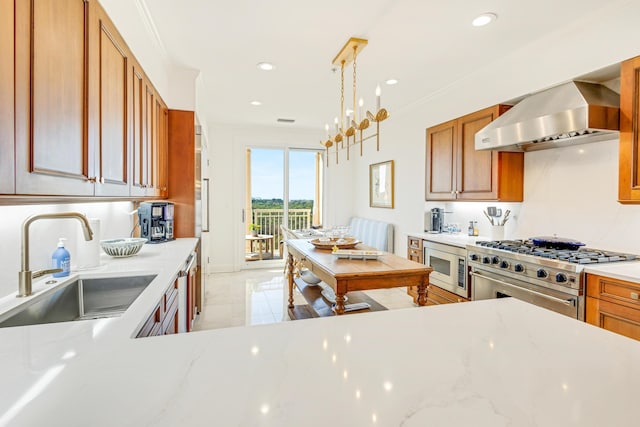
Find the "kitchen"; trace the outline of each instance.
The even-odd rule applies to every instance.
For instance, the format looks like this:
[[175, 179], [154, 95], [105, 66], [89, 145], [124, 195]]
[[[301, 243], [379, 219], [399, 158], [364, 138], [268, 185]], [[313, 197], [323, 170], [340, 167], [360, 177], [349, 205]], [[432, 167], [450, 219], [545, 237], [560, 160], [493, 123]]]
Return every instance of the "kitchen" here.
[[[391, 109], [392, 118], [383, 124], [380, 153], [366, 146], [363, 158], [355, 156], [349, 161], [330, 165], [326, 191], [335, 204], [328, 214], [327, 223], [344, 224], [353, 215], [378, 218], [396, 224], [396, 249], [400, 255], [406, 246], [406, 235], [423, 229], [424, 214], [433, 204], [423, 202], [425, 128], [484, 107], [515, 98], [600, 69], [637, 55], [634, 17], [638, 9], [631, 1], [598, 6], [574, 22], [474, 71], [450, 86], [401, 111]], [[579, 238], [594, 246], [635, 253], [640, 252], [629, 232], [639, 227], [637, 206], [622, 206], [617, 201], [617, 144], [616, 140], [586, 145], [525, 154], [525, 201], [521, 204], [498, 204], [503, 210], [509, 208], [514, 212], [508, 233], [514, 237], [553, 233]], [[316, 146], [322, 131], [264, 129], [209, 123], [207, 127], [211, 156], [212, 193], [218, 195], [211, 213], [218, 227], [217, 238], [235, 248], [235, 236], [242, 226], [234, 222], [237, 217], [237, 177], [243, 174], [232, 143], [260, 138], [268, 143], [280, 139], [291, 144], [305, 134], [311, 141], [308, 146]], [[370, 208], [367, 193], [369, 164], [389, 159], [396, 160], [396, 208], [392, 210]], [[17, 259], [18, 235], [24, 207], [2, 207], [2, 214], [15, 214], [2, 226], [11, 244], [3, 245], [3, 259], [9, 260], [2, 270], [3, 277], [13, 281], [19, 266]], [[161, 92], [175, 93], [180, 102], [172, 103], [171, 107], [180, 108], [181, 97], [193, 95], [184, 108], [197, 107], [196, 85], [173, 86], [173, 81], [195, 80], [188, 70], [172, 74], [155, 71], [161, 77], [157, 83]], [[455, 212], [462, 224], [469, 220], [483, 221], [482, 210], [487, 204], [458, 202], [445, 204], [445, 210]], [[111, 229], [114, 235], [128, 234], [130, 228], [129, 205], [109, 205], [103, 209], [113, 209], [116, 224], [106, 223], [103, 231]], [[211, 271], [224, 271], [237, 265], [229, 246], [211, 248]], [[264, 338], [251, 336], [251, 331], [241, 330], [219, 332], [224, 339], [268, 342], [266, 335], [275, 334], [271, 329], [261, 328]], [[120, 15], [124, 37], [129, 41], [126, 15], [132, 15], [130, 5], [121, 5], [122, 9], [113, 13], [114, 20]], [[170, 363], [172, 359], [187, 363], [189, 357], [169, 352], [157, 356], [157, 364]], [[132, 360], [142, 373], [151, 374], [150, 369], [140, 367], [146, 357], [152, 357], [151, 350], [141, 350]], [[123, 361], [107, 367], [120, 372], [118, 378], [124, 377], [128, 365]], [[153, 55], [141, 49], [138, 58], [146, 64], [156, 64], [158, 59], [144, 59]], [[576, 46], [600, 46], [594, 55], [576, 50]], [[105, 362], [96, 357], [79, 362], [103, 367]], [[223, 360], [239, 378], [245, 373], [228, 360]], [[602, 333], [603, 346], [619, 346], [616, 342]], [[78, 369], [61, 388], [72, 387], [74, 377], [82, 375]], [[277, 381], [276, 375], [262, 374], [259, 379]], [[379, 329], [384, 329], [384, 321], [371, 317]], [[145, 391], [139, 380], [135, 380], [135, 391]], [[304, 410], [313, 410], [297, 399], [296, 404]], [[51, 251], [50, 244], [41, 251], [46, 257]], [[175, 337], [178, 342], [185, 343], [188, 337]], [[160, 396], [151, 397], [156, 404], [163, 400]], [[360, 332], [367, 334], [363, 326], [354, 326]], [[318, 392], [306, 389], [312, 399]], [[373, 41], [366, 54], [371, 54], [375, 45]], [[228, 376], [217, 378], [212, 374], [210, 381], [217, 381]], [[229, 177], [233, 177], [232, 189], [228, 188]], [[450, 308], [459, 314], [464, 307]], [[563, 63], [561, 67], [539, 65]], [[117, 403], [131, 409], [123, 399]], [[272, 335], [284, 346], [283, 338]], [[50, 410], [56, 409], [56, 402], [51, 402]], [[264, 414], [268, 409], [256, 404]], [[606, 375], [593, 380], [606, 381]], [[318, 364], [326, 362], [316, 355]], [[106, 397], [108, 390], [104, 390], [99, 396]], [[41, 408], [48, 407], [49, 403], [41, 402]], [[373, 359], [370, 367], [379, 366]], [[407, 320], [400, 324], [409, 328]], [[575, 52], [569, 59], [566, 52]], [[381, 418], [382, 425], [390, 422]], [[110, 7], [117, 9], [116, 1]], [[585, 388], [589, 384], [576, 384]], [[179, 372], [173, 378], [178, 381]]]

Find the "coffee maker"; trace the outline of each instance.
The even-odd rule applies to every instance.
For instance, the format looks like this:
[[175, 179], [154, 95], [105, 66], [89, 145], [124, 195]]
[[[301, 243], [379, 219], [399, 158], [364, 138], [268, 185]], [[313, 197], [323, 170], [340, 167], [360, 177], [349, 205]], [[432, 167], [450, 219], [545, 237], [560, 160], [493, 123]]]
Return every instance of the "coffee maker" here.
[[430, 218], [430, 225], [429, 232], [434, 233], [441, 233], [443, 229], [444, 223], [444, 209], [440, 208], [432, 208]]
[[142, 202], [138, 209], [140, 232], [141, 237], [147, 239], [147, 243], [159, 243], [174, 240], [173, 232], [174, 228], [174, 204], [171, 202]]

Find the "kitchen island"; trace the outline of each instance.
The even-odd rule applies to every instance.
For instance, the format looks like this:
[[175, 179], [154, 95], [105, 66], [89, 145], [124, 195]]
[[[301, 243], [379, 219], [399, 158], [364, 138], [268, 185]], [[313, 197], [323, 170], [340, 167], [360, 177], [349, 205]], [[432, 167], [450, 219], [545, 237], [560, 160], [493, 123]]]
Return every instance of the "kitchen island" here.
[[[35, 426], [111, 426], [115, 425], [184, 426], [362, 426], [366, 425], [527, 426], [577, 425], [584, 426], [637, 426], [635, 406], [640, 385], [640, 343], [511, 298], [431, 307], [422, 307], [199, 332], [132, 340], [137, 321], [128, 321], [124, 316], [143, 317], [142, 308], [133, 306], [122, 318], [0, 329], [0, 373], [3, 379], [0, 425]], [[158, 260], [168, 266], [167, 258], [158, 255]]]

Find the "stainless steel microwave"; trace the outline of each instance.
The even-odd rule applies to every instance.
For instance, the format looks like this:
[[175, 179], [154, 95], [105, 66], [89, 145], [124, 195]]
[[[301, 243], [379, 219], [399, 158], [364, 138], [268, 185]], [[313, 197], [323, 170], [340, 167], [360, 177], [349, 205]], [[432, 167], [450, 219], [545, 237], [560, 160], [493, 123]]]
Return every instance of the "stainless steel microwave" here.
[[430, 241], [424, 241], [424, 263], [434, 269], [429, 276], [429, 282], [443, 289], [447, 290], [465, 298], [469, 298], [467, 279], [466, 249], [455, 246], [437, 243]]

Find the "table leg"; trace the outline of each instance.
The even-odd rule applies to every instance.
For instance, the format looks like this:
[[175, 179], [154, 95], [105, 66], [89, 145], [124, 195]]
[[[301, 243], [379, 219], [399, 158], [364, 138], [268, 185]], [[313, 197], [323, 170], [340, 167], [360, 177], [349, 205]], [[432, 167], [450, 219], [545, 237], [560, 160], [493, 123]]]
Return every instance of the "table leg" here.
[[336, 315], [340, 315], [344, 314], [345, 310], [344, 307], [345, 300], [345, 296], [344, 292], [336, 291], [336, 300], [335, 311]]
[[288, 255], [288, 266], [287, 271], [288, 289], [289, 293], [288, 302], [288, 309], [294, 309], [293, 298], [293, 287], [294, 279], [293, 281], [294, 267], [294, 261], [293, 256], [290, 252]]
[[418, 290], [417, 302], [419, 306], [425, 306], [427, 302], [427, 292], [428, 280], [428, 276], [425, 276], [421, 281], [421, 282], [418, 286]]

